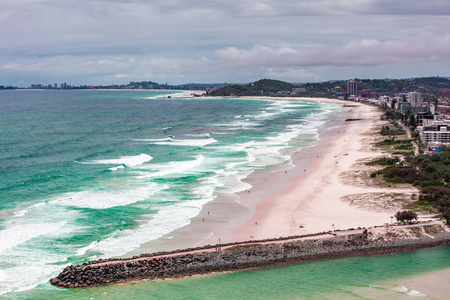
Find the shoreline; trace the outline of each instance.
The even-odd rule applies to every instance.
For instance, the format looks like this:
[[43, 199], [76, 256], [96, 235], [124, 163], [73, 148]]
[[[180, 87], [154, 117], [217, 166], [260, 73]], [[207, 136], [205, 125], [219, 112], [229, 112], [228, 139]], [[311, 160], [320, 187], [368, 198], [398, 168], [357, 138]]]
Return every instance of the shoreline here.
[[[319, 140], [314, 145], [300, 150], [292, 149], [285, 151], [290, 152], [291, 159], [283, 164], [275, 166], [265, 170], [256, 170], [242, 181], [251, 184], [250, 192], [243, 191], [232, 194], [219, 194], [217, 198], [205, 204], [197, 216], [191, 219], [188, 224], [169, 233], [155, 240], [146, 243], [120, 257], [129, 257], [143, 253], [164, 251], [229, 242], [235, 242], [234, 235], [241, 228], [256, 214], [257, 204], [264, 199], [283, 189], [288, 183], [303, 175], [305, 169], [308, 170], [313, 164], [317, 155], [322, 149], [330, 147], [329, 143], [338, 132], [344, 130], [347, 125], [345, 121], [354, 107], [342, 109], [339, 113], [337, 119], [327, 119], [325, 124], [326, 128], [318, 130]], [[322, 102], [344, 105], [349, 102], [333, 99], [317, 98], [312, 101]], [[301, 101], [311, 101], [311, 99], [307, 98], [278, 98], [282, 100]], [[248, 99], [260, 99], [279, 100], [272, 97], [248, 97]], [[305, 232], [298, 232], [294, 234], [305, 234]], [[275, 236], [265, 238], [275, 238]]]
[[357, 173], [361, 171], [354, 165], [363, 160], [371, 159], [383, 155], [381, 151], [372, 149], [372, 142], [368, 136], [373, 133], [373, 128], [381, 123], [380, 118], [381, 113], [376, 107], [360, 104], [350, 109], [350, 118], [359, 120], [355, 122], [347, 122], [339, 133], [333, 136], [328, 147], [322, 147], [309, 168], [290, 182], [283, 188], [258, 202], [255, 216], [234, 234], [233, 241], [243, 240], [253, 237], [258, 239], [302, 233], [310, 233], [347, 228], [368, 227], [389, 223], [395, 211], [389, 209], [383, 212], [378, 212], [357, 208], [343, 201], [344, 197], [369, 194], [405, 192], [411, 194], [417, 190], [413, 188], [400, 189], [396, 187], [385, 188], [366, 186], [354, 186], [342, 177], [343, 172]]
[[[418, 191], [414, 188], [386, 188], [348, 185], [340, 176], [345, 172], [359, 172], [352, 166], [360, 160], [382, 156], [382, 151], [373, 150], [370, 137], [374, 127], [381, 123], [380, 118], [381, 113], [376, 107], [358, 103], [342, 110], [335, 120], [327, 120], [327, 127], [334, 127], [319, 132], [319, 141], [313, 146], [291, 154], [293, 168], [289, 168], [287, 163], [277, 167], [253, 172], [244, 181], [252, 185], [249, 193], [243, 191], [232, 195], [220, 195], [214, 200], [204, 205], [198, 215], [190, 220], [189, 224], [175, 230], [155, 240], [146, 243], [122, 256], [129, 257], [143, 253], [164, 251], [229, 242], [236, 242], [255, 239], [264, 239], [321, 232], [331, 230], [374, 226], [390, 222], [395, 210], [377, 212], [355, 207], [343, 201], [342, 198], [362, 194], [367, 195], [379, 193], [401, 193], [412, 194]], [[284, 100], [301, 101], [314, 101], [349, 105], [349, 101], [319, 98], [310, 99], [288, 98], [279, 98]], [[346, 122], [345, 119], [359, 119], [355, 122]], [[268, 97], [255, 97], [262, 100]], [[270, 96], [269, 100], [278, 100]]]

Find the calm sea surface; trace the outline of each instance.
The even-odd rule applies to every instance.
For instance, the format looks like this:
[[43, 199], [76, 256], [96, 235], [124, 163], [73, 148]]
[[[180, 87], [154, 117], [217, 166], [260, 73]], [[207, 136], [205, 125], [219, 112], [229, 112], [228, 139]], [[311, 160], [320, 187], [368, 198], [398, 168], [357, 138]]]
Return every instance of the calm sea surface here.
[[[103, 257], [123, 256], [142, 245], [189, 223], [190, 219], [198, 214], [204, 204], [215, 199], [218, 195], [230, 194], [250, 188], [249, 184], [242, 182], [250, 173], [290, 163], [290, 153], [314, 145], [319, 139], [318, 131], [343, 108], [338, 105], [304, 101], [182, 98], [184, 92], [160, 91], [1, 91], [0, 96], [0, 297], [46, 299], [84, 298], [127, 299], [150, 297], [164, 299], [229, 298], [297, 298], [333, 294], [349, 286], [368, 285], [386, 276], [401, 276], [407, 274], [394, 270], [398, 260], [409, 259], [420, 265], [431, 257], [449, 258], [448, 249], [430, 250], [397, 256], [328, 261], [281, 268], [164, 282], [153, 282], [80, 290], [60, 290], [49, 285], [48, 280], [60, 272], [66, 265]], [[437, 263], [428, 270], [442, 268], [445, 264]], [[422, 272], [421, 267], [408, 272]], [[343, 282], [345, 276], [353, 278]]]

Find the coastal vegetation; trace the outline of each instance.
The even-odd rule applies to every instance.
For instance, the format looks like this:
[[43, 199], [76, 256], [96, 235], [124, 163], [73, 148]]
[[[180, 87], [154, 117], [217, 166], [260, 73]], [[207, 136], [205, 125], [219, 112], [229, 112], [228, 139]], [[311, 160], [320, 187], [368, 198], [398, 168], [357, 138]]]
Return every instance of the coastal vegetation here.
[[209, 95], [214, 96], [265, 96], [273, 95], [277, 93], [285, 92], [290, 94], [292, 90], [295, 86], [292, 84], [277, 80], [263, 79], [258, 81], [244, 85], [230, 85], [210, 92]]
[[427, 154], [421, 154], [417, 156], [410, 155], [406, 155], [403, 162], [399, 163], [393, 158], [386, 158], [378, 160], [378, 164], [387, 166], [387, 167], [372, 174], [372, 178], [379, 175], [387, 182], [397, 184], [408, 183], [418, 188], [420, 192], [418, 199], [415, 203], [416, 207], [428, 208], [432, 207], [436, 210], [450, 223], [450, 147], [442, 147], [440, 153], [436, 153], [431, 155]]
[[[263, 79], [258, 81], [246, 84], [236, 84], [226, 85], [210, 92], [209, 95], [214, 96], [274, 96], [293, 95], [303, 97], [331, 97], [333, 98], [339, 94], [338, 86], [342, 90], [346, 90], [347, 80], [339, 80], [315, 83], [293, 84], [277, 80]], [[444, 88], [450, 88], [450, 79], [443, 77], [421, 77], [423, 78], [400, 79], [355, 79], [358, 83], [358, 88], [361, 92], [361, 95], [368, 97], [381, 94], [392, 96], [399, 93], [407, 93], [413, 90], [436, 95], [436, 97], [442, 96]], [[437, 98], [428, 98], [423, 101], [435, 102]], [[301, 88], [294, 93], [291, 93], [295, 87]], [[415, 120], [411, 120], [412, 126]]]
[[[358, 88], [362, 93], [368, 96], [372, 94], [381, 94], [391, 96], [398, 93], [407, 93], [411, 91], [419, 91], [425, 93], [430, 93], [436, 95], [437, 97], [442, 96], [443, 92], [442, 90], [446, 88], [450, 88], [450, 79], [443, 77], [420, 77], [422, 78], [400, 79], [355, 79], [358, 83]], [[342, 80], [317, 83], [307, 83], [300, 86], [306, 90], [302, 94], [302, 96], [318, 96], [335, 97], [335, 87], [338, 86], [345, 90], [347, 82]], [[435, 101], [435, 99], [425, 99], [425, 101]]]
[[411, 150], [413, 149], [412, 140], [409, 139], [405, 140], [396, 140], [395, 137], [393, 137], [389, 139], [386, 139], [383, 141], [377, 143], [377, 145], [382, 146], [392, 146], [396, 149], [405, 150]]
[[410, 222], [414, 219], [417, 220], [418, 216], [416, 213], [410, 210], [402, 210], [404, 211], [399, 211], [395, 214], [395, 218], [400, 222]]
[[405, 130], [401, 129], [400, 125], [397, 124], [399, 123], [394, 123], [393, 125], [389, 126], [382, 126], [381, 132], [379, 133], [384, 136], [391, 136], [404, 135], [406, 134]]

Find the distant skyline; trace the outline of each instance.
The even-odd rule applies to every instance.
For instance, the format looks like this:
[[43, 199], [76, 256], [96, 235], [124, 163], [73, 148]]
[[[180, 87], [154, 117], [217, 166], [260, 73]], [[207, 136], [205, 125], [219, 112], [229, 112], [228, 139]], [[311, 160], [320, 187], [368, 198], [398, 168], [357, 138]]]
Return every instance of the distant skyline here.
[[29, 86], [33, 83], [49, 84], [66, 82], [77, 85], [125, 84], [131, 81], [152, 81], [169, 84], [230, 82], [237, 83], [251, 82], [263, 78], [271, 78], [291, 82], [312, 82], [356, 78], [400, 78], [434, 76], [450, 76], [450, 6], [447, 0], [309, 0], [305, 1], [243, 0], [238, 1], [212, 0], [189, 1], [183, 0], [99, 0], [93, 1], [19, 0], [0, 0], [0, 85]]

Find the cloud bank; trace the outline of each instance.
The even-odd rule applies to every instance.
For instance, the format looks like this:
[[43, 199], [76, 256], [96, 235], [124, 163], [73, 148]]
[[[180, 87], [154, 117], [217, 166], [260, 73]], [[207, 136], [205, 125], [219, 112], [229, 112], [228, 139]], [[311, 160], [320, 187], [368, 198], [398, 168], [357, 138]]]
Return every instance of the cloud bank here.
[[278, 76], [278, 79], [294, 81], [312, 81], [351, 77], [422, 76], [434, 69], [433, 75], [446, 75], [450, 59], [450, 7], [445, 1], [435, 0], [412, 1], [402, 0], [391, 1], [379, 0], [339, 0], [293, 1], [253, 0], [231, 1], [213, 0], [187, 1], [183, 0], [147, 1], [140, 0], [88, 1], [82, 4], [78, 1], [34, 0], [11, 1], [5, 0], [0, 11], [0, 38], [5, 42], [0, 44], [0, 85], [43, 80], [50, 82], [71, 81], [76, 84], [104, 84], [128, 80], [150, 80], [177, 83], [200, 81], [249, 81], [264, 77]]

